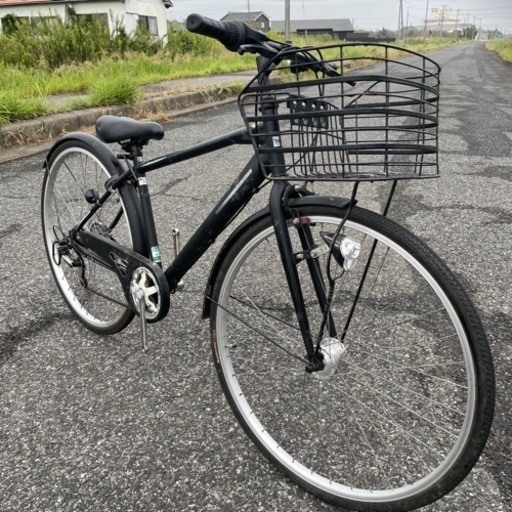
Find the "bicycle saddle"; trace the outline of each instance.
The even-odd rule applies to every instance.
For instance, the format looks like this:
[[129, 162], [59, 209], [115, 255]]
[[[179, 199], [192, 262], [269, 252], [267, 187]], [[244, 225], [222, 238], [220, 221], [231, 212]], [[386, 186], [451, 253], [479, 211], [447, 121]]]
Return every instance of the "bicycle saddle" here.
[[129, 140], [137, 144], [144, 145], [151, 139], [160, 140], [164, 137], [164, 130], [162, 126], [156, 122], [146, 121], [139, 121], [125, 117], [120, 117], [109, 115], [99, 117], [95, 125], [97, 135], [101, 140], [107, 143], [117, 142]]

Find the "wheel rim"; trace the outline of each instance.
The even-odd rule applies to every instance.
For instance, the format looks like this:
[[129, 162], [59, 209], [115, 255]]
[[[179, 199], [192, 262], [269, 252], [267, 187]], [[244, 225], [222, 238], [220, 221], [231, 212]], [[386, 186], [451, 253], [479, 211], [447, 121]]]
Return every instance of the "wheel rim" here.
[[[66, 232], [80, 221], [91, 206], [85, 201], [84, 192], [94, 187], [100, 195], [104, 189], [104, 184], [110, 175], [97, 157], [86, 150], [78, 147], [72, 147], [59, 154], [49, 169], [43, 199], [43, 228], [48, 259], [58, 286], [66, 301], [75, 314], [87, 325], [95, 329], [106, 330], [110, 329], [120, 322], [127, 312], [126, 302], [117, 276], [112, 272], [90, 261], [84, 260], [84, 270], [82, 274], [82, 268], [72, 268], [56, 255], [56, 239], [65, 237]], [[110, 224], [121, 207], [124, 215], [110, 234], [123, 245], [132, 246], [132, 240], [124, 205], [116, 192], [109, 200], [87, 224], [86, 229], [103, 232]], [[83, 285], [81, 280], [83, 274], [87, 280], [87, 290]], [[72, 250], [70, 254], [72, 259], [80, 259]]]
[[[424, 365], [403, 363], [403, 370], [394, 359], [382, 357], [383, 366], [394, 364], [387, 377], [372, 376], [375, 388], [378, 381], [384, 389], [379, 391], [372, 389], [367, 393], [368, 403], [356, 404], [355, 397], [342, 393], [333, 382], [316, 382], [316, 393], [325, 393], [324, 388], [328, 387], [341, 399], [337, 406], [353, 410], [339, 416], [346, 421], [343, 429], [334, 434], [328, 432], [324, 443], [322, 421], [334, 423], [337, 412], [330, 410], [318, 415], [316, 421], [302, 419], [301, 414], [307, 414], [307, 408], [294, 403], [295, 411], [281, 411], [281, 416], [289, 414], [289, 418], [276, 418], [268, 411], [272, 405], [271, 398], [265, 396], [265, 387], [275, 386], [276, 400], [285, 400], [286, 386], [278, 383], [279, 365], [292, 364], [281, 355], [276, 355], [277, 364], [262, 378], [257, 378], [257, 368], [246, 362], [264, 358], [272, 366], [271, 358], [263, 355], [266, 341], [253, 332], [257, 319], [251, 317], [251, 327], [242, 324], [231, 312], [241, 316], [239, 311], [248, 307], [237, 305], [245, 301], [257, 312], [252, 315], [263, 318], [259, 325], [273, 323], [278, 314], [263, 313], [253, 297], [248, 295], [241, 300], [236, 294], [240, 293], [237, 274], [240, 269], [245, 270], [244, 263], [258, 252], [259, 261], [264, 254], [266, 263], [277, 255], [269, 249], [274, 245], [267, 240], [273, 231], [270, 227], [260, 233], [237, 256], [227, 272], [218, 300], [221, 307], [217, 309], [216, 328], [218, 359], [221, 363], [224, 382], [242, 419], [267, 453], [276, 459], [278, 463], [306, 484], [343, 499], [372, 503], [391, 502], [412, 497], [426, 490], [441, 479], [455, 463], [468, 442], [475, 413], [476, 380], [471, 351], [465, 331], [452, 305], [442, 289], [421, 265], [392, 240], [383, 237], [370, 228], [357, 224], [362, 240], [379, 239], [378, 247], [388, 246], [388, 253], [403, 259], [409, 269], [428, 283], [427, 290], [444, 309], [442, 322], [451, 322], [452, 333], [445, 338], [446, 343], [459, 343], [457, 359], [447, 357], [453, 350], [431, 355], [441, 365], [456, 367], [455, 362], [464, 363], [465, 376], [458, 375], [453, 381], [445, 381], [447, 372], [442, 369], [436, 376], [437, 368], [430, 369], [428, 360]], [[313, 428], [308, 435], [297, 434], [303, 445], [307, 442], [319, 445], [315, 450], [325, 453], [330, 464], [335, 461], [335, 452], [340, 467], [328, 475], [327, 466], [320, 461], [311, 462], [315, 455], [285, 439], [285, 431], [294, 421], [304, 427]], [[406, 393], [422, 379], [429, 381], [425, 385], [430, 393], [435, 385], [449, 389], [455, 397], [452, 402], [447, 401], [437, 392], [434, 398], [419, 395], [411, 400], [408, 410], [396, 403], [401, 392]], [[348, 354], [342, 364], [347, 368], [343, 371], [364, 375], [365, 368], [361, 361], [372, 361], [377, 368], [376, 355], [363, 355], [363, 350], [355, 357], [354, 343], [360, 343], [360, 334], [348, 339]], [[457, 429], [456, 435], [437, 419], [430, 426], [431, 435], [442, 433], [439, 441], [433, 442], [424, 438], [430, 418], [421, 417], [418, 410], [420, 398], [424, 400], [423, 409], [436, 418], [441, 416], [431, 409], [440, 408], [442, 415], [447, 414]], [[402, 458], [422, 456], [429, 449], [443, 449], [442, 456], [433, 455], [432, 459], [443, 459], [434, 464], [426, 460], [410, 464], [410, 471], [418, 473], [407, 481], [401, 473]], [[389, 459], [383, 458], [387, 443], [398, 440], [391, 435], [384, 435], [383, 428], [378, 428], [378, 422], [388, 424], [385, 430], [393, 431], [409, 447], [404, 454], [393, 454]], [[311, 377], [304, 374], [304, 366], [299, 363], [294, 365], [296, 376], [287, 375], [295, 388], [303, 386], [303, 401], [313, 388]], [[236, 334], [237, 330], [249, 337], [258, 338], [259, 347], [239, 354], [241, 343]], [[423, 337], [427, 328], [421, 323], [428, 320], [424, 313], [413, 320], [419, 325], [407, 328]], [[323, 216], [309, 219], [318, 226], [334, 222], [334, 228], [340, 220]], [[251, 290], [257, 291], [265, 265], [261, 265], [251, 283]], [[363, 467], [358, 464], [359, 456], [354, 451], [366, 452], [368, 461], [373, 461], [374, 468], [367, 461]], [[393, 422], [403, 421], [396, 416], [396, 410], [402, 410], [402, 415], [411, 416], [403, 425], [393, 426]], [[369, 483], [357, 486], [357, 478], [351, 481], [350, 468], [355, 474], [361, 470], [360, 480]], [[402, 384], [389, 381], [391, 376], [403, 374]], [[346, 225], [346, 232], [354, 233], [356, 225], [349, 220]], [[395, 474], [383, 479], [383, 475], [391, 466], [395, 466]], [[363, 475], [364, 471], [375, 473], [374, 485], [370, 487], [371, 476]], [[414, 433], [404, 435], [405, 424], [414, 429]], [[408, 353], [400, 354], [407, 360], [415, 353], [408, 348]], [[349, 377], [340, 380], [346, 387], [353, 375], [346, 373]], [[443, 341], [435, 339], [436, 348], [443, 348]], [[276, 338], [288, 336], [280, 332], [272, 331]], [[352, 389], [364, 387], [364, 383], [354, 384], [352, 380]], [[402, 329], [397, 325], [396, 344]], [[281, 325], [278, 329], [289, 333], [290, 329]], [[366, 426], [356, 424], [366, 417]], [[379, 263], [384, 269], [387, 256]], [[380, 285], [377, 278], [372, 293]], [[333, 446], [338, 440], [343, 449]], [[416, 374], [406, 376], [406, 370]], [[433, 317], [440, 323], [437, 312]], [[259, 292], [251, 291], [251, 295], [257, 296]], [[393, 413], [386, 412], [385, 408], [391, 409]], [[299, 392], [293, 400], [299, 400]], [[412, 319], [406, 324], [414, 325]], [[371, 338], [369, 333], [362, 337]], [[421, 350], [427, 347], [426, 341]], [[414, 426], [415, 421], [422, 425]], [[459, 418], [463, 410], [463, 419]]]

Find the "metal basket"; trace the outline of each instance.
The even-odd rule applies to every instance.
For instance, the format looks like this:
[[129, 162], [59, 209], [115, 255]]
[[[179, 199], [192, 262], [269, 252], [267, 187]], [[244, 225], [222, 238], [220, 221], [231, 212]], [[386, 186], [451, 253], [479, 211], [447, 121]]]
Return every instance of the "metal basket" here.
[[[320, 61], [336, 67], [341, 76], [334, 78], [310, 71], [304, 73], [296, 54], [304, 54], [304, 50], [289, 50], [279, 56], [287, 65], [280, 65], [272, 73], [273, 79], [269, 85], [260, 86], [256, 77], [239, 96], [239, 105], [263, 169], [269, 179], [306, 180], [378, 180], [434, 177], [438, 175], [438, 131], [439, 67], [434, 61], [418, 53], [384, 44], [351, 43], [307, 49], [307, 53], [313, 55]], [[267, 133], [260, 127], [274, 125], [272, 133]], [[268, 104], [277, 107], [269, 114]]]

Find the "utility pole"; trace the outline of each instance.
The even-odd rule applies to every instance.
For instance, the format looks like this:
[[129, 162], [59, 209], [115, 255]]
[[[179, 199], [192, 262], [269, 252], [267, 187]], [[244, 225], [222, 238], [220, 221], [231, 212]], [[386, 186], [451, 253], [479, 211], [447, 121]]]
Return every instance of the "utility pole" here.
[[290, 40], [290, 0], [285, 0], [285, 40], [288, 41]]
[[456, 22], [454, 33], [457, 38], [458, 23], [459, 21], [459, 13], [460, 9], [457, 9]]
[[444, 19], [445, 15], [445, 11], [446, 5], [443, 5], [442, 8], [440, 26], [439, 37], [442, 38], [443, 32]]
[[397, 37], [397, 41], [402, 39], [403, 25], [403, 0], [400, 0], [399, 5], [399, 13], [398, 24]]
[[425, 43], [427, 35], [428, 14], [429, 8], [429, 0], [427, 0], [426, 9], [425, 21], [424, 32], [424, 40], [423, 42]]

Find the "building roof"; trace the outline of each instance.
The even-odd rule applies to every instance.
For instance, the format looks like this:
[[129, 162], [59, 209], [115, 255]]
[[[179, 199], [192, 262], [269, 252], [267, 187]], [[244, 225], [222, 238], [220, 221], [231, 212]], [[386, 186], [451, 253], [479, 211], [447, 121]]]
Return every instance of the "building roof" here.
[[[47, 3], [49, 4], [56, 3], [72, 3], [77, 2], [98, 1], [102, 0], [0, 0], [0, 7], [10, 5], [14, 6], [18, 6]], [[166, 7], [173, 7], [172, 0], [162, 0], [162, 1]], [[116, 0], [122, 2], [125, 0]], [[111, 1], [117, 1], [113, 0]]]
[[249, 12], [229, 12], [220, 20], [223, 21], [254, 21], [258, 19], [262, 14], [268, 19], [270, 18], [262, 11]]
[[[319, 19], [315, 20], [302, 20], [296, 21], [292, 20], [290, 23], [290, 28], [291, 32], [314, 30], [331, 30], [335, 32], [353, 32], [354, 30], [352, 23], [349, 19]], [[280, 20], [272, 22], [272, 28], [277, 31], [285, 31], [285, 22]]]
[[35, 3], [43, 3], [47, 1], [48, 0], [0, 0], [0, 6], [5, 5], [27, 5]]

